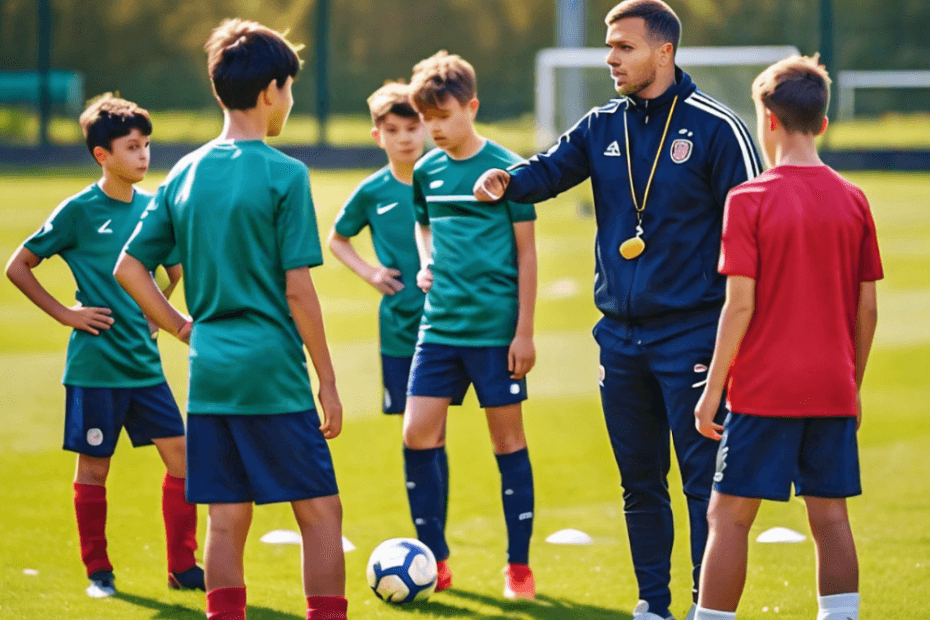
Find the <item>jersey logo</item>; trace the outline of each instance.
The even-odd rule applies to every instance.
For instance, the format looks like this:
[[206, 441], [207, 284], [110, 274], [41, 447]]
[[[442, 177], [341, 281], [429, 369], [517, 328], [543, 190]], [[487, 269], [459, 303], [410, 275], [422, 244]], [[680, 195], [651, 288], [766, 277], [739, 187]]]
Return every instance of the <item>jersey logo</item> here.
[[92, 428], [87, 431], [86, 436], [86, 440], [89, 445], [94, 446], [98, 446], [102, 444], [104, 436], [102, 430], [98, 428]]
[[677, 164], [681, 164], [687, 161], [690, 157], [693, 151], [693, 141], [686, 139], [676, 139], [671, 146], [670, 153], [672, 161]]
[[702, 364], [695, 364], [694, 368], [694, 372], [697, 373], [703, 373], [708, 371], [708, 367], [706, 365]]
[[429, 183], [430, 190], [431, 189], [435, 189], [440, 187], [444, 184], [444, 180], [437, 180]]
[[108, 220], [101, 226], [97, 230], [97, 232], [103, 234], [112, 234], [114, 231], [108, 227], [112, 221], [112, 219]]
[[617, 141], [615, 140], [608, 146], [604, 153], [605, 156], [620, 157], [621, 153], [619, 145]]
[[376, 211], [378, 215], [382, 215], [386, 213], [395, 207], [400, 203], [395, 202], [385, 205], [376, 207]]

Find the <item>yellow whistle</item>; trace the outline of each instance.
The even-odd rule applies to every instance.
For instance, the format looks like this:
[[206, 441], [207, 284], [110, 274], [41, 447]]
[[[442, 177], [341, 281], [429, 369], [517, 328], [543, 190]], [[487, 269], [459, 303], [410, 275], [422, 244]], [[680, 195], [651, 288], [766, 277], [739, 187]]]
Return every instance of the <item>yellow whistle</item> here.
[[622, 257], [628, 260], [631, 260], [636, 258], [642, 254], [645, 248], [645, 243], [641, 237], [633, 237], [625, 241], [620, 245], [619, 250]]

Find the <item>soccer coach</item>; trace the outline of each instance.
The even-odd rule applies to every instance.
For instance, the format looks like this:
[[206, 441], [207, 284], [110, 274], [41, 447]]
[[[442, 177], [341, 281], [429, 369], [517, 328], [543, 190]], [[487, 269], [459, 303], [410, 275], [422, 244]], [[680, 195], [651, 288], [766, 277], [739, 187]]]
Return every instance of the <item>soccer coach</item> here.
[[704, 385], [715, 342], [717, 323], [725, 295], [725, 279], [717, 273], [724, 206], [728, 190], [761, 173], [761, 164], [747, 128], [731, 110], [697, 90], [690, 77], [674, 64], [681, 28], [677, 15], [661, 0], [625, 0], [607, 14], [607, 59], [619, 98], [587, 114], [549, 150], [507, 170], [489, 170], [475, 184], [475, 198], [489, 202], [502, 199], [534, 204], [551, 198], [591, 177], [597, 222], [594, 301], [603, 315], [593, 330], [600, 349], [600, 391], [607, 429], [621, 476], [626, 521], [640, 600], [632, 616], [642, 620], [664, 620], [671, 617], [670, 562], [674, 533], [667, 478], [670, 467], [669, 432], [673, 438], [689, 512], [694, 585], [696, 590], [707, 533], [707, 508], [715, 471], [717, 443], [697, 433], [692, 413]]

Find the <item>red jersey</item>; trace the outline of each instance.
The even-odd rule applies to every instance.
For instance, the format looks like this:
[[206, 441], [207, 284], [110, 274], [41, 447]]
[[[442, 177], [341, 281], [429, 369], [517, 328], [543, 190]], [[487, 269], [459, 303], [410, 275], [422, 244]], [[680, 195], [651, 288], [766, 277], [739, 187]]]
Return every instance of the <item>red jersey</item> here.
[[726, 202], [719, 269], [723, 275], [751, 277], [756, 281], [754, 313], [730, 370], [727, 389], [728, 407], [736, 413], [778, 417], [856, 416], [855, 351], [855, 327], [861, 282], [880, 280], [883, 276], [874, 223], [864, 193], [827, 166], [779, 166], [731, 190]]

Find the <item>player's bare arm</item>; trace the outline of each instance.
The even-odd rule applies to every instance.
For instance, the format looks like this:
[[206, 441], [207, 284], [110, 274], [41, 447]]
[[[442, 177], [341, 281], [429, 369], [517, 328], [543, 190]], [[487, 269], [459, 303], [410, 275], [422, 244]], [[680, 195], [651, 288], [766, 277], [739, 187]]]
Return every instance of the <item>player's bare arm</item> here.
[[[878, 315], [877, 306], [877, 295], [875, 282], [861, 282], [860, 287], [860, 293], [856, 319], [855, 344], [856, 358], [855, 378], [858, 391], [861, 387], [876, 328]], [[861, 398], [857, 392], [857, 429], [861, 426], [862, 418]]]
[[335, 373], [327, 343], [319, 300], [308, 268], [302, 267], [286, 271], [286, 292], [288, 305], [302, 339], [308, 351], [318, 379], [319, 387], [318, 398], [324, 415], [320, 429], [326, 439], [333, 439], [341, 433], [343, 417], [343, 410], [336, 385]]
[[747, 330], [755, 309], [755, 279], [742, 276], [729, 276], [727, 280], [726, 299], [720, 318], [714, 353], [708, 373], [708, 381], [695, 409], [695, 426], [702, 435], [715, 440], [720, 440], [723, 426], [714, 422], [714, 418], [719, 408], [729, 370], [741, 342]]
[[536, 354], [533, 338], [535, 306], [537, 291], [537, 260], [534, 221], [514, 223], [514, 230], [517, 254], [518, 274], [518, 299], [519, 307], [516, 331], [508, 352], [508, 368], [513, 379], [521, 379], [535, 366]]
[[355, 249], [350, 239], [341, 235], [334, 229], [329, 233], [328, 246], [334, 256], [348, 267], [366, 282], [383, 294], [392, 296], [404, 288], [404, 284], [397, 279], [402, 274], [399, 270], [371, 264], [364, 260]]
[[476, 182], [473, 191], [475, 198], [480, 201], [485, 202], [494, 202], [502, 199], [510, 181], [511, 175], [506, 171], [499, 169], [491, 169], [482, 174]]
[[[166, 266], [164, 268], [169, 280], [161, 290], [166, 299], [169, 299], [183, 275], [183, 267], [179, 264]], [[157, 324], [149, 317], [145, 315], [149, 328], [150, 335], [155, 338], [159, 329]], [[159, 281], [156, 277], [156, 282], [161, 286]]]
[[422, 225], [418, 221], [415, 226], [415, 236], [421, 268], [417, 275], [417, 286], [426, 293], [429, 292], [433, 282], [433, 275], [431, 271], [432, 257], [432, 242], [431, 227]]
[[63, 305], [44, 288], [32, 272], [43, 260], [25, 247], [21, 246], [9, 261], [6, 267], [6, 275], [33, 303], [54, 319], [63, 325], [97, 335], [104, 330], [108, 330], [114, 323], [110, 309], [97, 307], [84, 307], [80, 303], [70, 308]]
[[185, 342], [189, 342], [190, 328], [190, 319], [175, 308], [168, 301], [145, 266], [136, 258], [122, 251], [114, 271], [114, 276], [120, 285], [136, 302], [147, 317], [151, 318], [159, 328], [172, 334]]

